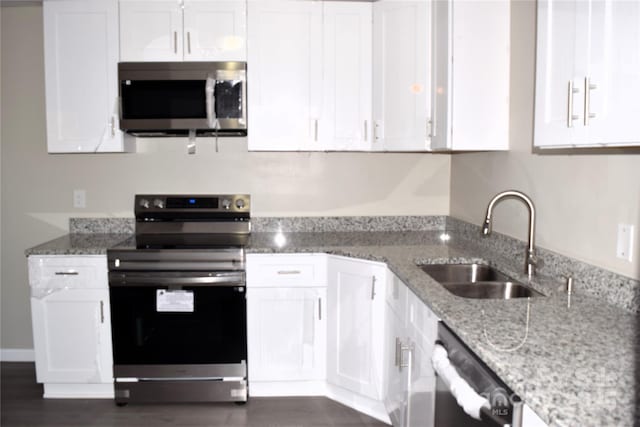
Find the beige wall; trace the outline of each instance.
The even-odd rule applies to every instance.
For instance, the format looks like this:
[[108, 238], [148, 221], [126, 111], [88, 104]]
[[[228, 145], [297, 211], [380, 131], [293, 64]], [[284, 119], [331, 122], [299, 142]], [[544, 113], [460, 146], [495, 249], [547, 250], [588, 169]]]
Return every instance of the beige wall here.
[[[212, 140], [199, 141], [197, 156], [186, 155], [186, 143], [177, 139], [139, 141], [137, 154], [85, 155], [47, 155], [45, 146], [44, 85], [41, 6], [2, 7], [2, 334], [0, 346], [4, 348], [28, 348], [32, 346], [26, 268], [25, 249], [65, 233], [69, 216], [132, 216], [133, 194], [145, 192], [186, 192], [203, 193], [246, 192], [252, 194], [254, 216], [395, 215], [449, 214], [450, 156], [422, 154], [313, 153], [246, 153], [246, 141], [237, 139], [221, 141], [220, 152], [216, 154]], [[88, 209], [72, 209], [72, 189], [86, 189]]]
[[[511, 151], [503, 153], [459, 154], [452, 156], [451, 201], [450, 211], [452, 216], [478, 224], [483, 220], [487, 203], [496, 192], [511, 188], [522, 190], [533, 198], [537, 208], [538, 217], [536, 234], [539, 246], [636, 278], [640, 278], [640, 150], [619, 154], [532, 154], [535, 32], [535, 3], [531, 1], [514, 1], [512, 5], [512, 22]], [[507, 201], [496, 207], [494, 230], [525, 240], [527, 215], [524, 205], [517, 201]], [[617, 223], [635, 224], [635, 261], [631, 263], [615, 258]]]

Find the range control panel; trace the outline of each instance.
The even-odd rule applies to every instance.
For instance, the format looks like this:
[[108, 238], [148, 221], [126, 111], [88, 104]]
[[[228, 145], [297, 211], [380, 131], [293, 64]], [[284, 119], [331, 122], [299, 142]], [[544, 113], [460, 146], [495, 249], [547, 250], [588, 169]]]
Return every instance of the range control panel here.
[[228, 212], [249, 213], [250, 209], [250, 195], [136, 195], [134, 211], [137, 217], [145, 212], [163, 212], [168, 213], [173, 212], [177, 213], [196, 212], [211, 214]]

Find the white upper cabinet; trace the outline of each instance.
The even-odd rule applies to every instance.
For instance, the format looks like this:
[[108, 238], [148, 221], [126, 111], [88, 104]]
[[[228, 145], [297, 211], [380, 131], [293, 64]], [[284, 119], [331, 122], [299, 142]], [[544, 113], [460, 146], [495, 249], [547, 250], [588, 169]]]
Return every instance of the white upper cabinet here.
[[430, 145], [432, 150], [463, 151], [507, 150], [509, 143], [510, 24], [510, 7], [508, 1], [458, 1], [432, 1], [432, 35], [431, 74], [432, 80], [431, 95], [432, 103], [431, 114]]
[[120, 0], [120, 9], [121, 61], [246, 61], [246, 0]]
[[372, 145], [371, 118], [372, 86], [372, 4], [353, 2], [324, 2], [323, 13], [323, 58], [322, 105], [319, 123], [319, 132], [318, 139], [323, 150], [347, 151], [369, 151]]
[[373, 73], [373, 99], [374, 139], [372, 149], [376, 151], [423, 151], [429, 148], [427, 137], [427, 127], [430, 114], [430, 71], [429, 67], [430, 47], [430, 2], [423, 0], [381, 0], [373, 4], [373, 46], [374, 50]]
[[49, 153], [80, 153], [133, 151], [133, 146], [129, 140], [125, 141], [119, 127], [117, 80], [118, 46], [118, 0], [62, 0], [58, 1], [45, 1], [43, 6], [47, 137], [47, 147]]
[[320, 149], [319, 136], [319, 124], [322, 71], [322, 3], [316, 2], [285, 0], [249, 0], [248, 5], [248, 79], [251, 85], [248, 94], [249, 127], [248, 150], [267, 151], [311, 151]]
[[537, 60], [534, 144], [538, 148], [640, 145], [640, 123], [637, 119], [640, 108], [640, 3], [633, 1], [572, 0], [557, 2], [541, 0], [538, 3]]
[[249, 0], [248, 15], [249, 38], [248, 55], [250, 89], [248, 93], [250, 130], [248, 146], [251, 151], [370, 151], [372, 138], [371, 107], [371, 35], [372, 5], [364, 2], [311, 2], [287, 0]]

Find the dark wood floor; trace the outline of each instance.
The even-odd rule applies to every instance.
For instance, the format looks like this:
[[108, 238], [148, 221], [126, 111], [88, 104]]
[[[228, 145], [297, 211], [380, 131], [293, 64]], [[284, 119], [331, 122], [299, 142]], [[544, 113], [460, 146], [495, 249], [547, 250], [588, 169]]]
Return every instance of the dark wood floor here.
[[94, 399], [42, 399], [42, 386], [35, 382], [35, 371], [33, 363], [1, 363], [1, 415], [0, 426], [5, 427], [108, 427], [177, 426], [181, 427], [216, 426], [306, 427], [335, 426], [382, 426], [386, 425], [342, 405], [325, 398], [251, 398], [246, 405], [224, 404], [142, 404], [117, 407], [112, 400]]

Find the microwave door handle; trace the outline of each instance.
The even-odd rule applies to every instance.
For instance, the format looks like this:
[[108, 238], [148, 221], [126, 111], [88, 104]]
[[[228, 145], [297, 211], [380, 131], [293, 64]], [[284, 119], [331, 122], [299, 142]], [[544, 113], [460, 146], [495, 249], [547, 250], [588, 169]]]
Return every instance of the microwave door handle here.
[[205, 90], [206, 106], [206, 110], [208, 127], [213, 129], [216, 128], [215, 98], [215, 87], [216, 81], [212, 74], [209, 74], [206, 80]]

